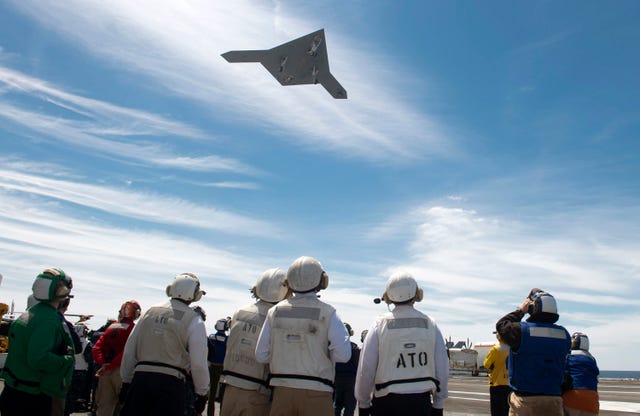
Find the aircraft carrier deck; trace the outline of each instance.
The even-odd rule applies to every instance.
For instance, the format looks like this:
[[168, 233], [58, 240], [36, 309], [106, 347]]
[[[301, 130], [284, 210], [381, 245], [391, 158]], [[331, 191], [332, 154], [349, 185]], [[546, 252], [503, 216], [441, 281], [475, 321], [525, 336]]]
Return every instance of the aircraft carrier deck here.
[[[444, 415], [452, 416], [490, 415], [489, 404], [489, 388], [486, 376], [475, 377], [468, 375], [456, 375], [450, 375], [449, 386], [449, 397], [445, 403]], [[627, 416], [640, 414], [640, 380], [612, 379], [601, 379], [599, 383], [600, 411], [600, 416]], [[90, 415], [90, 413], [73, 413], [73, 415]], [[5, 383], [0, 379], [0, 392]], [[218, 415], [218, 405], [216, 404], [216, 415]]]

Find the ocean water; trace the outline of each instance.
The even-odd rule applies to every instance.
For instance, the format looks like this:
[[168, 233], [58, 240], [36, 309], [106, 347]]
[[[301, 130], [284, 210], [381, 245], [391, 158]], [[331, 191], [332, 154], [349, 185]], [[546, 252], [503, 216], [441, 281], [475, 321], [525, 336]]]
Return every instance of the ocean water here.
[[599, 378], [604, 378], [625, 379], [640, 379], [640, 371], [604, 371], [604, 370], [600, 372]]

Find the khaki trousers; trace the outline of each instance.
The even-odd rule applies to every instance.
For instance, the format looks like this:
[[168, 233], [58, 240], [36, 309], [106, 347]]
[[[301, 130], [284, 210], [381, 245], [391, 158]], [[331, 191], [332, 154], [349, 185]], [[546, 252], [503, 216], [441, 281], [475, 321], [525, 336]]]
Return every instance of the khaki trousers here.
[[120, 374], [120, 368], [118, 367], [104, 372], [100, 375], [96, 392], [96, 416], [112, 416], [115, 408], [118, 403], [122, 380]]
[[293, 388], [278, 386], [273, 387], [273, 398], [271, 406], [270, 416], [333, 416], [332, 392], [319, 391]]
[[598, 414], [599, 413], [594, 413], [581, 410], [564, 407], [564, 415], [567, 416], [597, 416]]
[[270, 408], [271, 407], [270, 396], [254, 390], [249, 390], [226, 384], [221, 408], [220, 416], [269, 416]]
[[563, 404], [561, 396], [519, 396], [512, 392], [509, 398], [509, 403], [510, 407], [509, 412], [509, 416], [563, 416]]

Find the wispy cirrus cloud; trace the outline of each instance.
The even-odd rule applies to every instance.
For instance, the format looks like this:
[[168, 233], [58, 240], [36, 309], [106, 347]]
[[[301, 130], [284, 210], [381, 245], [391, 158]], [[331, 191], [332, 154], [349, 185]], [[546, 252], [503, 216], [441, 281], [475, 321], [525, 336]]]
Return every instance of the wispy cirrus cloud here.
[[[627, 294], [635, 292], [640, 282], [640, 261], [637, 256], [640, 246], [635, 237], [639, 230], [637, 207], [622, 206], [578, 207], [566, 212], [542, 212], [533, 222], [531, 212], [526, 221], [511, 211], [486, 213], [480, 207], [476, 210], [469, 208], [470, 203], [452, 200], [447, 203], [426, 203], [395, 215], [370, 232], [370, 241], [385, 241], [392, 237], [405, 247], [404, 256], [399, 256], [396, 265], [388, 265], [380, 276], [388, 276], [398, 268], [409, 270], [424, 288], [425, 300], [416, 306], [435, 317], [445, 336], [452, 335], [454, 339], [470, 338], [474, 342], [491, 340], [490, 332], [499, 318], [519, 306], [531, 287], [540, 287], [551, 292], [557, 299], [561, 317], [559, 321], [571, 331], [582, 331], [591, 335], [594, 355], [609, 356], [605, 366], [616, 369], [620, 365], [609, 355], [615, 348], [615, 332], [607, 327], [613, 322], [633, 324], [640, 300]], [[622, 353], [633, 363], [632, 357]], [[364, 306], [362, 310], [373, 310]]]
[[[89, 118], [98, 123], [94, 128], [101, 126], [106, 130], [94, 131], [114, 135], [125, 135], [129, 136], [168, 133], [175, 136], [187, 137], [194, 139], [206, 137], [204, 132], [179, 122], [173, 121], [148, 112], [119, 106], [106, 102], [81, 96], [64, 91], [44, 80], [32, 77], [5, 67], [0, 66], [0, 82], [6, 86], [5, 93], [12, 92], [23, 95], [36, 97], [68, 110], [75, 114]], [[114, 121], [116, 129], [111, 125]]]
[[236, 248], [232, 251], [213, 247], [208, 243], [177, 234], [150, 229], [130, 229], [114, 226], [91, 217], [80, 217], [68, 215], [51, 202], [34, 203], [34, 199], [4, 191], [0, 185], [0, 196], [3, 202], [0, 207], [0, 250], [3, 254], [0, 259], [0, 268], [4, 277], [1, 299], [5, 302], [15, 300], [17, 310], [22, 310], [35, 275], [45, 267], [61, 267], [74, 277], [74, 298], [69, 313], [97, 314], [92, 323], [98, 327], [124, 301], [133, 297], [139, 300], [146, 308], [165, 299], [164, 289], [176, 273], [188, 271], [193, 272], [200, 277], [203, 287], [208, 293], [201, 303], [208, 312], [225, 316], [250, 299], [248, 290], [262, 270], [273, 266], [273, 259], [244, 254]]
[[333, 30], [327, 35], [332, 71], [348, 90], [349, 100], [332, 100], [320, 86], [282, 88], [259, 64], [229, 65], [218, 55], [232, 49], [267, 49], [317, 29], [319, 24], [310, 15], [306, 19], [286, 15], [287, 7], [273, 7], [242, 1], [228, 5], [223, 3], [195, 2], [188, 3], [128, 2], [121, 1], [106, 5], [99, 2], [78, 2], [66, 3], [48, 2], [25, 5], [16, 1], [14, 6], [98, 57], [154, 79], [159, 87], [197, 100], [213, 110], [214, 117], [224, 117], [226, 121], [250, 120], [255, 127], [268, 126], [284, 133], [281, 137], [300, 146], [388, 163], [404, 163], [408, 160], [447, 156], [458, 153], [450, 131], [433, 116], [417, 110], [409, 97], [398, 94], [397, 84], [415, 78], [391, 58], [364, 51], [376, 50]]
[[[174, 154], [169, 146], [152, 139], [152, 136], [187, 138], [199, 140], [206, 136], [204, 132], [184, 124], [167, 119], [148, 112], [117, 106], [109, 103], [72, 94], [50, 85], [45, 81], [31, 77], [0, 66], [0, 85], [5, 85], [7, 89], [0, 96], [0, 117], [37, 136], [41, 139], [47, 138], [96, 154], [102, 154], [106, 157], [136, 161], [157, 167], [172, 168], [204, 172], [220, 171], [256, 175], [259, 171], [237, 160], [217, 155], [195, 156], [183, 156]], [[31, 108], [23, 108], [5, 97], [10, 93], [26, 97], [35, 97], [70, 111], [75, 117], [49, 114], [43, 110], [35, 111]]]
[[[606, 209], [583, 208], [557, 215], [544, 214], [534, 222], [525, 222], [507, 214], [484, 215], [480, 212], [457, 205], [439, 205], [425, 204], [398, 215], [384, 223], [381, 230], [373, 230], [369, 236], [375, 241], [393, 236], [408, 235], [413, 237], [405, 239], [406, 257], [398, 266], [408, 269], [421, 280], [432, 296], [431, 303], [453, 314], [460, 303], [469, 304], [487, 299], [488, 311], [510, 299], [516, 301], [525, 295], [531, 287], [543, 287], [580, 310], [584, 308], [619, 307], [624, 308], [637, 307], [640, 303], [626, 296], [640, 282], [640, 262], [635, 254], [640, 248], [633, 236], [640, 225], [635, 222], [628, 223], [623, 219], [628, 207], [610, 207]], [[476, 301], [462, 300], [471, 293]], [[394, 269], [388, 269], [384, 274], [390, 274]], [[583, 224], [593, 224], [588, 229]]]
[[[83, 183], [77, 180], [67, 180], [60, 178], [51, 178], [17, 171], [15, 164], [7, 163], [5, 168], [0, 170], [0, 188], [13, 192], [30, 195], [49, 201], [53, 200], [76, 205], [128, 218], [163, 224], [171, 224], [220, 231], [226, 233], [259, 236], [267, 236], [276, 235], [277, 227], [267, 222], [232, 213], [218, 208], [200, 205], [178, 198], [156, 194]], [[22, 211], [11, 209], [17, 219], [26, 220]]]

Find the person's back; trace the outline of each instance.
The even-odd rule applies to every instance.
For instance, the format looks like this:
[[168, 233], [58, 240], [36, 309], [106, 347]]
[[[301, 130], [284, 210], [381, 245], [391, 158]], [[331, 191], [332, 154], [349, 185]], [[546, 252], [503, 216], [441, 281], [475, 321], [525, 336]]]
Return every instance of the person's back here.
[[239, 416], [243, 415], [260, 416], [266, 416], [270, 413], [271, 395], [271, 390], [268, 385], [269, 365], [257, 362], [255, 353], [257, 341], [269, 309], [288, 296], [288, 289], [285, 282], [286, 274], [281, 270], [276, 268], [265, 270], [251, 289], [252, 296], [258, 301], [242, 307], [234, 313], [231, 321], [230, 332], [227, 342], [227, 352], [224, 362], [221, 382], [224, 386], [224, 395], [221, 406], [220, 416]]
[[427, 315], [415, 309], [414, 303], [422, 300], [423, 292], [413, 277], [408, 273], [400, 271], [395, 273], [389, 278], [382, 299], [389, 305], [394, 304], [393, 310], [377, 318], [365, 337], [360, 360], [355, 390], [359, 408], [359, 415], [443, 415], [444, 400], [448, 394], [448, 359], [443, 337], [435, 322]]
[[58, 313], [58, 306], [71, 297], [70, 292], [72, 287], [71, 278], [60, 269], [47, 269], [37, 276], [32, 288], [34, 297], [37, 302], [12, 323], [9, 332], [11, 344], [2, 375], [4, 379], [4, 388], [0, 397], [0, 412], [3, 416], [24, 415], [42, 416], [60, 415], [64, 414], [64, 401], [72, 379], [74, 359], [74, 344]]
[[126, 342], [135, 326], [134, 321], [140, 317], [141, 308], [138, 302], [133, 300], [122, 303], [117, 321], [109, 325], [93, 347], [93, 353], [94, 363], [99, 367], [95, 375], [99, 378], [96, 393], [96, 416], [111, 416], [118, 403], [122, 379], [120, 375], [120, 366]]
[[208, 416], [214, 416], [215, 408], [214, 402], [218, 396], [218, 384], [222, 373], [223, 365], [226, 353], [228, 336], [226, 332], [229, 328], [229, 318], [224, 318], [217, 321], [215, 325], [216, 332], [208, 336], [208, 360], [210, 381], [209, 398], [209, 405], [207, 411]]
[[[517, 310], [506, 315], [497, 322], [496, 329], [506, 344], [511, 347], [508, 360], [509, 380], [513, 392], [510, 396], [510, 415], [526, 415], [531, 414], [562, 415], [561, 385], [564, 378], [564, 365], [570, 346], [570, 337], [565, 328], [555, 323], [559, 317], [555, 299], [549, 294], [539, 289], [532, 289], [528, 297]], [[530, 315], [526, 321], [520, 322], [526, 312]]]
[[[351, 358], [345, 363], [336, 363], [335, 368], [334, 410], [334, 416], [353, 416], [357, 402], [354, 395], [355, 383], [360, 353], [360, 349], [355, 343], [351, 342]], [[354, 332], [349, 323], [344, 323], [349, 336], [353, 336]]]
[[258, 362], [269, 363], [271, 371], [270, 383], [274, 392], [270, 415], [325, 415], [333, 413], [332, 394], [335, 371], [334, 362], [345, 362], [350, 358], [351, 350], [344, 324], [338, 317], [333, 307], [319, 300], [316, 293], [328, 286], [328, 277], [317, 260], [309, 257], [301, 257], [292, 264], [287, 273], [287, 284], [294, 293], [294, 297], [280, 302], [269, 311], [261, 332], [256, 350], [256, 358]]
[[490, 389], [490, 407], [492, 416], [504, 416], [508, 415], [509, 411], [508, 397], [511, 390], [509, 386], [509, 382], [507, 366], [507, 361], [509, 353], [509, 346], [504, 343], [497, 333], [498, 344], [492, 346], [484, 360], [483, 365], [488, 370]]
[[197, 414], [203, 412], [208, 397], [209, 377], [207, 367], [206, 332], [203, 321], [199, 314], [189, 307], [190, 303], [198, 301], [204, 293], [200, 288], [198, 277], [190, 273], [184, 273], [176, 276], [172, 283], [165, 289], [170, 301], [149, 308], [128, 338], [126, 343], [121, 366], [122, 386], [120, 398], [124, 403], [121, 416], [134, 416], [162, 414], [169, 416], [183, 416], [186, 406], [185, 383], [190, 372], [193, 380], [196, 397], [195, 409]]
[[571, 388], [563, 393], [563, 402], [565, 414], [569, 416], [580, 416], [597, 415], [599, 411], [599, 398], [597, 389], [599, 370], [595, 359], [589, 352], [589, 340], [586, 334], [578, 332], [572, 334], [572, 347], [571, 354], [567, 357], [566, 370], [567, 375], [570, 376]]

